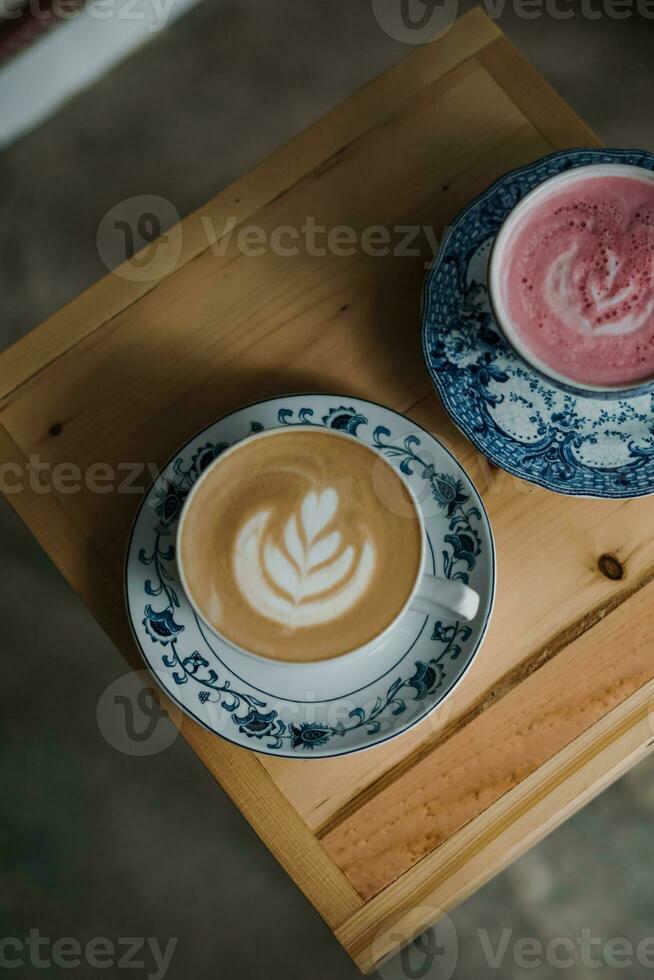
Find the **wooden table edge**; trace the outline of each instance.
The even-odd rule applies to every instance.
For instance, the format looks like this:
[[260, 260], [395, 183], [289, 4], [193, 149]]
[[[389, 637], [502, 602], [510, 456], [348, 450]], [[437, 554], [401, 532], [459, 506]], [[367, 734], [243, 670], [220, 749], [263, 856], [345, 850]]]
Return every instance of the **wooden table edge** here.
[[364, 973], [368, 973], [408, 942], [437, 921], [528, 850], [652, 751], [654, 732], [651, 713], [654, 695], [654, 679], [643, 686], [514, 787], [476, 818], [358, 909], [336, 933], [339, 940]]

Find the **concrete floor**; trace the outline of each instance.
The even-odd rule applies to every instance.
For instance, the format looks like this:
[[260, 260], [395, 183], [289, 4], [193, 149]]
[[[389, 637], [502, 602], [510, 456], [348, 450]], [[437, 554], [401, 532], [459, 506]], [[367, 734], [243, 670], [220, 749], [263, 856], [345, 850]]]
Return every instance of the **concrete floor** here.
[[[93, 620], [9, 509], [1, 505], [0, 524], [4, 570], [0, 599], [5, 650], [0, 669], [2, 742], [0, 937], [25, 937], [32, 928], [49, 937], [156, 937], [161, 946], [180, 937], [167, 976], [179, 980], [237, 975], [248, 980], [276, 977], [345, 980], [359, 975], [327, 929], [181, 739], [146, 760], [122, 754], [109, 745], [96, 724], [96, 704], [107, 686], [126, 671], [122, 661]], [[162, 194], [185, 215], [408, 50], [381, 32], [365, 0], [208, 0], [0, 157], [0, 285], [3, 303], [0, 343], [8, 345], [104, 273], [95, 245], [96, 227], [108, 207], [139, 193]], [[380, 971], [386, 979], [416, 976], [463, 980], [566, 977], [644, 977], [652, 973], [646, 964], [593, 966], [577, 942], [587, 929], [603, 944], [620, 936], [633, 944], [654, 934], [650, 865], [654, 762], [648, 760], [454, 912], [452, 918], [459, 942], [456, 970], [447, 936], [448, 961], [437, 956], [426, 962], [420, 946], [410, 962], [397, 958]], [[654, 148], [652, 106], [654, 22], [637, 18], [588, 20], [574, 7], [573, 19], [523, 20], [507, 9], [499, 23], [608, 144]], [[573, 965], [522, 967], [513, 943], [530, 936], [544, 943], [567, 936], [577, 945]], [[484, 951], [508, 943], [501, 965], [493, 969]], [[90, 977], [97, 971], [88, 967], [53, 969], [54, 975]], [[27, 964], [15, 976], [40, 977], [44, 969]], [[150, 955], [137, 976], [155, 974]], [[103, 971], [105, 977], [123, 975], [117, 964]]]

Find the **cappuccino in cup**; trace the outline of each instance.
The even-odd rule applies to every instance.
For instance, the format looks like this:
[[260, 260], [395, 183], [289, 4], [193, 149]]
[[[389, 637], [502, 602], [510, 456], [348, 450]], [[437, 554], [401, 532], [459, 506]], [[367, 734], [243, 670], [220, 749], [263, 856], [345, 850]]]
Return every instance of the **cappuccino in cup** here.
[[387, 631], [407, 607], [415, 591], [423, 561], [423, 529], [415, 501], [400, 475], [376, 452], [354, 437], [319, 428], [300, 427], [267, 432], [250, 438], [226, 451], [203, 475], [187, 500], [178, 531], [177, 553], [184, 587], [200, 617], [227, 642], [243, 651], [274, 660], [298, 663], [337, 657], [366, 646]]

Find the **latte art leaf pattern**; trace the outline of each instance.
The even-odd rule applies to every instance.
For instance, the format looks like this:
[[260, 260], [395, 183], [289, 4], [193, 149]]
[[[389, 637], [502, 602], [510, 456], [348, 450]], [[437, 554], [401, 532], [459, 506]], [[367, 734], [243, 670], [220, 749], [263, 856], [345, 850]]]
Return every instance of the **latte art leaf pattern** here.
[[237, 534], [233, 559], [234, 576], [244, 599], [262, 616], [292, 628], [308, 627], [334, 620], [349, 610], [363, 595], [370, 584], [375, 568], [375, 548], [367, 537], [358, 551], [351, 543], [342, 548], [343, 536], [339, 529], [328, 530], [338, 512], [339, 500], [335, 488], [327, 488], [320, 492], [310, 491], [303, 499], [298, 514], [292, 514], [285, 524], [282, 543], [275, 542], [269, 530], [272, 515], [270, 511], [260, 511], [248, 520]]
[[601, 166], [590, 176], [575, 180], [574, 173], [564, 173], [564, 183], [555, 184], [518, 215], [506, 238], [498, 237], [499, 292], [505, 316], [526, 347], [546, 365], [573, 381], [618, 387], [648, 380], [654, 368], [654, 285], [654, 180], [644, 168], [633, 168], [628, 173], [603, 175]]
[[[603, 281], [589, 277], [587, 288], [591, 300], [583, 304], [577, 294], [582, 274], [575, 266], [574, 262], [578, 249], [575, 247], [564, 253], [553, 263], [545, 279], [545, 298], [553, 312], [567, 325], [587, 336], [624, 335], [640, 329], [651, 317], [654, 310], [654, 300], [649, 298], [639, 306], [639, 284], [630, 277], [627, 263], [617, 255], [608, 250], [606, 260], [607, 272]], [[625, 285], [616, 287], [616, 279], [626, 265]]]
[[605, 283], [589, 280], [588, 292], [594, 304], [589, 314], [585, 311], [591, 304], [581, 302], [576, 292], [577, 283], [581, 276], [575, 268], [575, 260], [578, 250], [576, 245], [555, 259], [544, 279], [544, 297], [550, 309], [567, 325], [585, 335], [624, 334], [640, 328], [652, 312], [649, 306], [637, 316], [625, 316], [618, 320], [608, 320], [602, 323], [602, 317], [620, 315], [622, 303], [631, 308], [631, 302], [637, 297], [632, 282], [615, 294], [613, 290], [615, 276], [621, 264], [617, 256], [610, 253], [607, 261], [612, 266]]

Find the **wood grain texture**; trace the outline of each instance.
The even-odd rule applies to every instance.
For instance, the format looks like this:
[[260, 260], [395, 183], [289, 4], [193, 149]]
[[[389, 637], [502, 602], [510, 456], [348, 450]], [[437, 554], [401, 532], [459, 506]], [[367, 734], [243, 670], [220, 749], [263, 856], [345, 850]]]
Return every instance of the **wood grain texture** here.
[[364, 898], [370, 898], [431, 852], [611, 710], [654, 678], [654, 618], [650, 615], [654, 593], [651, 583], [529, 676], [472, 721], [437, 744], [432, 751], [322, 838], [327, 850]]
[[515, 105], [536, 124], [545, 139], [558, 149], [571, 147], [600, 145], [599, 140], [588, 126], [504, 37], [500, 37], [485, 47], [479, 56], [480, 62], [498, 84], [506, 90]]
[[[308, 174], [371, 128], [381, 125], [404, 103], [499, 36], [499, 30], [476, 8], [459, 21], [439, 43], [437, 52], [430, 47], [419, 49], [412, 58], [399, 63], [268, 158], [252, 172], [235, 182], [182, 223], [182, 250], [174, 271], [182, 268], [209, 247], [204, 219], [208, 219], [219, 234], [229, 219], [235, 219], [237, 227], [291, 188]], [[158, 280], [133, 282], [118, 268], [13, 346], [0, 358], [0, 398], [7, 395], [56, 358], [68, 352], [75, 343], [109, 323], [112, 319], [158, 286]]]
[[646, 756], [652, 749], [652, 715], [654, 704], [654, 681], [649, 682], [485, 810], [483, 816], [471, 822], [374, 898], [364, 904], [337, 932], [337, 936], [364, 972], [371, 972], [376, 965], [440, 918], [540, 840]]
[[[0, 357], [0, 463], [24, 466], [32, 453], [51, 468], [71, 462], [84, 474], [98, 461], [114, 469], [137, 461], [155, 471], [195, 429], [247, 402], [290, 391], [326, 390], [383, 401], [433, 432], [460, 458], [483, 495], [497, 539], [500, 581], [495, 615], [483, 650], [461, 686], [443, 706], [404, 736], [366, 753], [310, 763], [256, 756], [216, 738], [187, 718], [181, 732], [363, 969], [367, 969], [510, 861], [646, 751], [650, 740], [648, 705], [654, 673], [651, 616], [654, 572], [653, 501], [597, 501], [561, 498], [493, 468], [456, 430], [434, 395], [422, 361], [418, 333], [420, 287], [434, 244], [457, 212], [499, 174], [561, 146], [597, 144], [596, 138], [479, 11], [472, 11], [437, 43], [419, 49], [181, 223], [181, 254], [167, 273], [154, 281], [132, 282], [120, 268]], [[140, 494], [27, 489], [7, 497], [134, 667], [141, 667], [123, 611], [121, 582], [125, 543]], [[306, 249], [292, 259], [269, 251], [255, 259], [242, 254], [234, 234], [251, 223], [269, 235], [284, 224], [300, 229], [309, 216], [326, 228], [418, 225], [420, 255], [313, 255]]]

